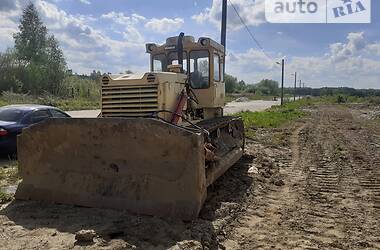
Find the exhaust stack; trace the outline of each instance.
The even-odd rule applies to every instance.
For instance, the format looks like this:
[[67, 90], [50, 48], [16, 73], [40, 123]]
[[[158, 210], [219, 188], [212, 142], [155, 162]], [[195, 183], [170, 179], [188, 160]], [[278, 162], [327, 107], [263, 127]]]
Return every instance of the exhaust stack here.
[[177, 46], [178, 60], [178, 64], [182, 65], [181, 66], [180, 72], [182, 73], [184, 72], [183, 67], [183, 40], [184, 34], [182, 31], [178, 37]]

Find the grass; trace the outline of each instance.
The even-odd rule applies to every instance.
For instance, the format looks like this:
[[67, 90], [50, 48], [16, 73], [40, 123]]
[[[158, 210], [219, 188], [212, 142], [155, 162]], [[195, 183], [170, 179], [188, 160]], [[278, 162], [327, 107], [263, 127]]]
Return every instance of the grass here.
[[100, 102], [100, 97], [96, 96], [88, 98], [82, 97], [69, 98], [63, 99], [65, 98], [60, 98], [49, 95], [35, 97], [28, 95], [9, 92], [4, 92], [0, 97], [0, 106], [16, 104], [38, 104], [45, 105], [54, 106], [66, 111], [74, 110], [93, 109], [99, 109], [100, 107], [99, 100]]
[[255, 138], [255, 130], [258, 128], [276, 128], [286, 123], [291, 121], [302, 117], [307, 114], [301, 108], [314, 105], [329, 104], [338, 104], [342, 105], [352, 103], [380, 104], [380, 97], [368, 97], [364, 98], [360, 97], [348, 96], [336, 95], [338, 96], [329, 96], [317, 97], [311, 98], [309, 97], [292, 102], [285, 103], [283, 106], [274, 106], [266, 111], [260, 112], [241, 112], [234, 115], [242, 117], [246, 130], [246, 136], [249, 138]]
[[380, 96], [361, 97], [344, 95], [333, 95], [331, 96], [324, 96], [316, 98], [313, 98], [313, 99], [314, 104], [358, 104], [356, 103], [365, 104], [370, 104], [379, 105], [380, 103]]
[[236, 114], [242, 117], [245, 125], [249, 127], [264, 128], [273, 128], [277, 127], [290, 120], [301, 117], [305, 114], [301, 111], [290, 110], [284, 109], [279, 110], [271, 110], [260, 112], [243, 112]]
[[66, 111], [77, 110], [83, 110], [100, 109], [100, 106], [99, 101], [90, 100], [88, 99], [81, 98], [79, 99], [69, 99], [59, 100], [56, 104], [57, 107], [61, 109]]
[[13, 196], [10, 194], [0, 191], [0, 204], [4, 204], [9, 202], [13, 200]]
[[241, 112], [234, 115], [242, 117], [246, 130], [246, 136], [249, 138], [253, 138], [255, 135], [255, 130], [258, 128], [275, 128], [280, 126], [288, 122], [302, 117], [307, 114], [301, 110], [301, 108], [313, 104], [313, 99], [302, 99], [295, 102], [286, 103], [282, 106], [274, 106], [266, 111], [258, 112]]
[[0, 167], [0, 187], [2, 187], [15, 184], [16, 183], [20, 180], [20, 177], [18, 173], [18, 166], [16, 161], [9, 163]]
[[0, 167], [0, 204], [3, 204], [8, 202], [12, 200], [14, 196], [3, 191], [2, 190], [2, 189], [11, 185], [15, 185], [20, 179], [20, 177], [18, 173], [18, 166], [16, 162], [12, 162], [10, 163]]

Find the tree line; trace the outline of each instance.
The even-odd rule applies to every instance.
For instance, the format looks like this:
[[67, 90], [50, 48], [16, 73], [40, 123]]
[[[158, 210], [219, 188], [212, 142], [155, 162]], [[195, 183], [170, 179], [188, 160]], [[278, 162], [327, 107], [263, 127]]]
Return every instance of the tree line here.
[[[236, 77], [226, 74], [225, 78], [226, 92], [229, 93], [238, 93], [242, 94], [246, 93], [267, 96], [279, 96], [281, 89], [278, 82], [273, 80], [268, 79], [264, 79], [259, 82], [255, 84], [247, 84], [242, 80], [239, 81]], [[293, 88], [284, 88], [284, 94], [286, 95], [309, 96], [334, 96], [339, 95], [361, 97], [380, 96], [380, 89], [358, 89], [346, 87], [333, 87], [311, 88], [296, 88], [296, 90]]]
[[297, 88], [295, 92], [293, 88], [285, 88], [284, 91], [285, 94], [292, 95], [294, 94], [294, 91], [297, 95], [306, 96], [335, 96], [339, 95], [348, 96], [363, 97], [376, 96], [380, 96], [380, 90], [378, 89], [358, 89], [346, 87], [324, 87], [320, 88]]
[[268, 79], [264, 79], [259, 82], [260, 83], [252, 84], [246, 84], [244, 80], [240, 80], [240, 81], [235, 77], [231, 75], [227, 74], [225, 74], [225, 88], [227, 93], [247, 93], [261, 95], [275, 96], [279, 95], [280, 91], [279, 87], [279, 83], [276, 81]]

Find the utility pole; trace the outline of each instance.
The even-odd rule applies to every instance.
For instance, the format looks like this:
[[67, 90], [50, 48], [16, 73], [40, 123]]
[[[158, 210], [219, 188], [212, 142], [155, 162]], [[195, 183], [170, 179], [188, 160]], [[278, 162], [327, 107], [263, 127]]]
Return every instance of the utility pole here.
[[302, 82], [300, 78], [299, 83], [299, 87], [301, 91], [300, 91], [299, 95], [299, 99], [301, 99], [302, 92], [301, 94], [302, 88]]
[[283, 105], [284, 93], [284, 71], [285, 63], [285, 59], [282, 59], [282, 74], [281, 89], [281, 106]]
[[294, 77], [294, 101], [296, 101], [296, 95], [297, 81], [297, 72], [295, 72]]
[[[221, 45], [225, 46], [224, 47], [224, 51], [223, 70], [222, 74], [225, 74], [226, 50], [226, 38], [227, 20], [227, 0], [222, 0], [222, 15], [221, 32]], [[224, 75], [223, 78], [224, 80]]]

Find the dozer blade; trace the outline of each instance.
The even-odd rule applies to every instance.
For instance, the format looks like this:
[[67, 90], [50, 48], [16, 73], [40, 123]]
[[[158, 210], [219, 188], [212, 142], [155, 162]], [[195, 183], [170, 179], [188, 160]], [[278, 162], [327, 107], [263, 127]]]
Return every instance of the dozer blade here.
[[170, 216], [185, 219], [193, 219], [197, 216], [206, 198], [207, 188], [205, 169], [204, 137], [202, 133], [194, 132], [154, 119], [133, 118], [129, 119], [115, 118], [106, 119], [52, 119], [25, 129], [18, 139], [18, 156], [20, 172], [22, 180], [15, 195], [16, 199], [27, 200], [36, 200], [93, 207], [124, 209], [137, 213], [161, 216]]

